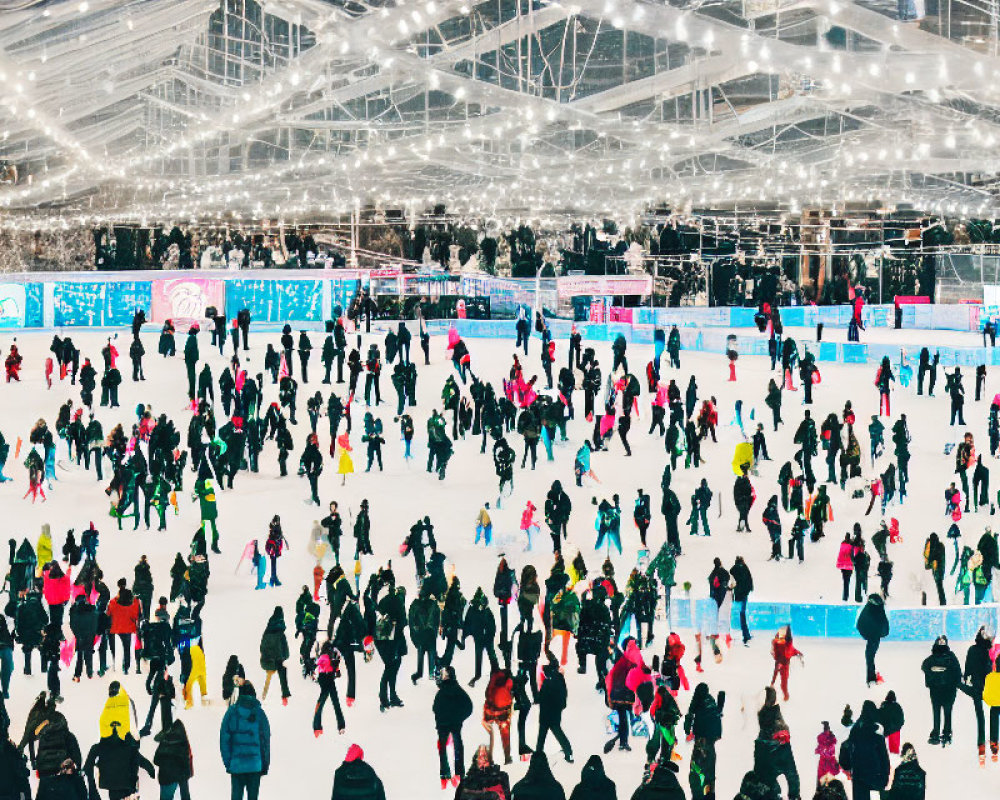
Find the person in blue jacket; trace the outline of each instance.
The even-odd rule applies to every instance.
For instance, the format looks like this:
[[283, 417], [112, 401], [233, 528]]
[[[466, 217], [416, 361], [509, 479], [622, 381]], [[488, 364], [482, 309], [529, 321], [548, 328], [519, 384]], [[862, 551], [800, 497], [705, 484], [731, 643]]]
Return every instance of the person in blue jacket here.
[[239, 688], [239, 697], [235, 704], [229, 707], [223, 719], [220, 730], [220, 751], [226, 770], [231, 775], [232, 800], [258, 800], [261, 776], [268, 774], [270, 763], [270, 729], [268, 719], [256, 697], [255, 689], [250, 682], [244, 681]]

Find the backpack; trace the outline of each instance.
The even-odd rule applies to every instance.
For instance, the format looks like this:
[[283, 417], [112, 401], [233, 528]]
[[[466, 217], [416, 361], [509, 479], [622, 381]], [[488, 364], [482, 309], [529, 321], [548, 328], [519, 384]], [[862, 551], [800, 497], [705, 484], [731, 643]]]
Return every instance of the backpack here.
[[389, 615], [385, 614], [381, 614], [378, 619], [375, 626], [375, 639], [379, 641], [388, 641], [394, 638], [395, 630], [395, 620]]
[[40, 775], [54, 775], [59, 773], [63, 761], [70, 757], [71, 746], [69, 740], [70, 732], [64, 727], [56, 727], [50, 723], [43, 727], [38, 738], [36, 768]]
[[421, 603], [415, 607], [414, 612], [413, 621], [410, 629], [417, 633], [436, 632], [436, 626], [432, 624], [433, 605], [426, 603]]

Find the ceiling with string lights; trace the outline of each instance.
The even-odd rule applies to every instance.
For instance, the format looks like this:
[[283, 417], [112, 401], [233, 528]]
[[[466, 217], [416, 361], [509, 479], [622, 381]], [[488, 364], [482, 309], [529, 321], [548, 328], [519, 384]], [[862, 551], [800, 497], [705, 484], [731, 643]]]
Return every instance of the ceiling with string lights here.
[[344, 213], [360, 205], [416, 209], [442, 204], [455, 213], [634, 215], [649, 207], [827, 208], [857, 203], [903, 204], [967, 215], [995, 213], [1000, 162], [1000, 65], [996, 0], [744, 0], [652, 2], [645, 0], [277, 0], [0, 0], [0, 213], [125, 219], [266, 218], [299, 219]]

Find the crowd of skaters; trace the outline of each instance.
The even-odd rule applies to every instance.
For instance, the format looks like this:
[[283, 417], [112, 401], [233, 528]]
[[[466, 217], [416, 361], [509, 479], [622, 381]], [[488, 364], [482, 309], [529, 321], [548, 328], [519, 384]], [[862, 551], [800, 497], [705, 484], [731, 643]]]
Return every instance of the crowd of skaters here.
[[[309, 540], [318, 565], [291, 612], [277, 605], [261, 629], [259, 666], [263, 673], [260, 697], [238, 656], [228, 658], [220, 694], [229, 705], [220, 730], [220, 754], [232, 781], [233, 797], [256, 797], [271, 767], [269, 722], [262, 705], [275, 675], [283, 704], [289, 704], [289, 628], [300, 641], [297, 667], [319, 686], [311, 730], [322, 736], [325, 704], [332, 705], [338, 733], [348, 730], [340, 695], [353, 706], [360, 673], [379, 656], [378, 696], [383, 714], [403, 706], [396, 684], [404, 659], [416, 655], [411, 681], [435, 680], [433, 711], [442, 789], [453, 787], [457, 798], [495, 800], [566, 797], [546, 762], [545, 744], [550, 732], [566, 761], [576, 759], [561, 718], [569, 702], [603, 703], [610, 732], [604, 755], [645, 737], [645, 765], [633, 798], [716, 797], [716, 747], [724, 732], [725, 693], [687, 679], [681, 635], [669, 630], [654, 649], [657, 607], [669, 611], [681, 541], [682, 502], [671, 488], [675, 471], [702, 468], [702, 448], [717, 444], [718, 404], [690, 375], [683, 397], [669, 370], [681, 370], [678, 329], [656, 332], [653, 358], [639, 375], [630, 370], [625, 337], [614, 340], [606, 379], [595, 351], [574, 327], [564, 367], [553, 377], [558, 355], [544, 316], [521, 313], [515, 324], [517, 349], [506, 378], [497, 386], [484, 379], [455, 328], [448, 333], [447, 352], [455, 367], [426, 423], [427, 471], [444, 481], [455, 446], [490, 448], [498, 486], [495, 508], [511, 495], [517, 469], [534, 470], [540, 442], [547, 460], [577, 414], [573, 393], [584, 391], [582, 416], [593, 429], [575, 451], [571, 479], [600, 493], [593, 454], [618, 446], [629, 456], [631, 423], [645, 394], [653, 420], [647, 435], [662, 438], [666, 453], [659, 488], [666, 535], [659, 547], [646, 546], [653, 515], [650, 495], [639, 486], [631, 515], [640, 536], [635, 569], [622, 581], [608, 555], [623, 552], [621, 498], [594, 498], [595, 557], [562, 552], [574, 506], [558, 479], [538, 509], [530, 500], [520, 516], [526, 552], [544, 523], [552, 537], [552, 552], [517, 573], [500, 557], [493, 587], [463, 590], [459, 568], [440, 551], [429, 514], [413, 523], [402, 547], [365, 576], [360, 556], [373, 555], [369, 500], [348, 523], [334, 501]], [[202, 523], [170, 569], [170, 591], [157, 595], [145, 556], [129, 578], [106, 578], [99, 565], [99, 531], [93, 522], [64, 536], [58, 552], [46, 526], [35, 543], [11, 541], [0, 649], [4, 699], [19, 685], [13, 649], [23, 650], [23, 674], [30, 677], [36, 649], [47, 684], [33, 705], [20, 738], [9, 734], [2, 763], [9, 797], [31, 797], [26, 760], [37, 774], [37, 797], [133, 796], [140, 768], [158, 777], [162, 798], [191, 796], [194, 763], [183, 722], [173, 717], [176, 674], [186, 708], [208, 693], [202, 614], [209, 595], [210, 559], [222, 552], [216, 492], [229, 491], [242, 470], [256, 472], [272, 441], [281, 478], [293, 452], [310, 487], [308, 502], [320, 506], [318, 476], [332, 463], [343, 484], [354, 471], [352, 412], [366, 404], [359, 439], [366, 447], [367, 470], [382, 469], [381, 372], [390, 365], [404, 459], [411, 459], [418, 364], [410, 358], [410, 326], [401, 322], [364, 351], [344, 317], [329, 322], [320, 353], [324, 384], [346, 388], [308, 397], [305, 445], [296, 453], [298, 376], [306, 385], [313, 348], [308, 333], [285, 326], [277, 343], [268, 342], [263, 373], [248, 375], [239, 356], [249, 350], [250, 313], [243, 309], [230, 325], [216, 314], [209, 346], [233, 355], [214, 377], [196, 325], [189, 326], [182, 350], [188, 394], [187, 429], [145, 404], [106, 435], [92, 412], [98, 371], [68, 337], [54, 337], [45, 379], [80, 385], [80, 398], [61, 405], [51, 430], [43, 418], [14, 447], [29, 473], [27, 501], [51, 503], [60, 468], [92, 469], [112, 503], [111, 523], [166, 527], [183, 498], [186, 471]], [[783, 558], [781, 513], [793, 515], [787, 558], [804, 560], [804, 540], [819, 541], [834, 515], [829, 486], [847, 499], [880, 499], [883, 521], [873, 539], [882, 591], [868, 593], [870, 562], [859, 526], [846, 535], [835, 564], [844, 577], [844, 603], [853, 576], [869, 685], [882, 682], [874, 663], [879, 644], [890, 632], [885, 607], [892, 575], [888, 547], [899, 542], [886, 506], [906, 499], [910, 436], [904, 415], [892, 422], [893, 461], [881, 449], [894, 376], [887, 360], [876, 373], [880, 407], [869, 428], [872, 465], [888, 462], [876, 480], [863, 482], [852, 403], [817, 427], [807, 407], [762, 519], [776, 560]], [[855, 799], [883, 790], [891, 800], [922, 799], [924, 779], [913, 744], [899, 745], [904, 713], [889, 690], [881, 707], [865, 700], [856, 721], [845, 708], [841, 746], [828, 721], [817, 736], [817, 798], [845, 797], [845, 776]], [[922, 667], [935, 716], [929, 744], [950, 744], [952, 708], [960, 692], [973, 698], [981, 764], [997, 756], [1000, 685], [991, 631], [983, 628], [960, 665], [945, 637], [937, 637]], [[779, 702], [788, 702], [790, 665], [802, 656], [787, 625], [772, 636], [774, 670], [758, 714], [759, 733], [753, 744], [754, 768], [741, 781], [740, 800], [804, 796]], [[736, 604], [744, 645], [751, 641], [746, 605], [755, 585], [747, 561], [737, 555], [729, 567], [718, 558], [704, 569], [713, 611], [696, 632], [695, 674], [703, 673], [703, 646], [718, 663], [732, 643], [728, 620]], [[76, 681], [146, 669], [147, 714], [141, 727], [133, 699], [113, 680], [101, 719], [101, 736], [85, 759], [60, 710], [64, 671]], [[803, 391], [803, 405], [812, 406], [819, 368], [765, 314], [774, 368], [783, 372], [762, 397], [778, 430], [786, 392]], [[756, 462], [769, 457], [763, 424], [748, 437], [738, 402], [732, 418], [746, 440], [733, 457], [737, 530], [751, 530]], [[952, 572], [977, 603], [990, 598], [997, 540], [988, 528], [975, 548], [957, 549]], [[277, 568], [288, 543], [276, 514], [263, 541], [243, 549], [259, 590], [281, 585]], [[334, 776], [333, 798], [383, 797], [382, 784], [355, 744]], [[708, 512], [722, 496], [700, 477], [689, 503], [688, 535], [711, 536]], [[572, 798], [618, 796], [596, 753], [587, 759]], [[594, 662], [596, 697], [570, 699], [564, 675], [572, 642], [581, 674]], [[118, 407], [117, 338], [102, 346], [101, 406]], [[485, 682], [481, 713], [456, 673], [455, 650], [472, 646], [476, 659], [469, 687]], [[946, 552], [936, 533], [925, 544], [925, 563], [941, 604]], [[956, 450], [956, 468], [968, 506], [967, 470], [985, 470], [968, 433]], [[160, 332], [156, 369], [168, 370], [177, 352], [176, 327], [168, 321]], [[145, 381], [141, 310], [132, 324], [132, 381]], [[466, 760], [462, 733], [475, 713], [490, 739]], [[960, 370], [947, 375], [952, 421], [964, 425]], [[514, 713], [525, 776], [512, 784], [504, 768], [514, 763], [510, 736]], [[391, 561], [412, 557], [417, 589], [409, 600]], [[491, 546], [490, 502], [475, 519], [475, 541]], [[975, 506], [991, 510], [987, 473], [973, 476]], [[533, 334], [539, 339], [545, 388], [527, 365]], [[23, 363], [14, 343], [5, 362], [8, 380], [18, 381]], [[425, 366], [430, 362], [430, 334], [421, 318], [415, 324]], [[953, 482], [944, 494], [952, 525], [963, 496]], [[828, 464], [827, 482], [818, 481], [811, 463], [822, 451]], [[330, 452], [319, 449], [318, 425], [326, 412]], [[679, 739], [692, 742], [683, 779]], [[156, 743], [152, 763], [140, 754], [147, 735]], [[991, 456], [998, 404], [990, 408]], [[11, 445], [2, 440], [0, 461], [7, 462]], [[538, 734], [526, 732], [532, 709]]]

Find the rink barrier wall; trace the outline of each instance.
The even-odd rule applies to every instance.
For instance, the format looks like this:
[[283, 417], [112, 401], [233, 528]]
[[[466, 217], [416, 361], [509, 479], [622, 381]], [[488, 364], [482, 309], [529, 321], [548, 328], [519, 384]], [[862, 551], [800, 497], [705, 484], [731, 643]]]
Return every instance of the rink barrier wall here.
[[[853, 364], [879, 363], [887, 355], [893, 364], [899, 364], [901, 346], [897, 344], [831, 342], [796, 338], [800, 354], [813, 353], [818, 362]], [[430, 333], [444, 334], [452, 324], [462, 337], [472, 339], [479, 338], [510, 339], [512, 346], [516, 339], [515, 324], [513, 320], [440, 320], [427, 323]], [[620, 334], [630, 343], [652, 346], [654, 327], [611, 322], [607, 323], [575, 323], [584, 342], [611, 342]], [[1000, 366], [1000, 348], [966, 347], [938, 347], [931, 350], [939, 353], [941, 366], [975, 367], [980, 364]], [[727, 349], [728, 331], [685, 327], [679, 329], [682, 346], [682, 363], [684, 351], [724, 354]], [[736, 349], [741, 356], [753, 355], [767, 357], [769, 340], [755, 329], [753, 334], [735, 334]], [[554, 340], [567, 340], [573, 323], [560, 320], [548, 320]], [[922, 344], [905, 345], [907, 361], [915, 367]], [[529, 349], [538, 346], [533, 342]]]
[[[1000, 618], [1000, 606], [992, 603], [976, 606], [930, 606], [895, 608], [887, 606], [890, 631], [886, 641], [909, 642], [930, 642], [943, 632], [952, 641], [972, 641], [982, 624], [997, 631]], [[752, 632], [775, 632], [784, 625], [790, 625], [795, 637], [852, 638], [861, 639], [855, 626], [862, 604], [840, 604], [778, 603], [750, 601], [747, 607], [748, 624]], [[714, 630], [716, 604], [711, 598], [692, 599], [671, 595], [670, 618], [672, 629], [695, 630], [710, 632]], [[731, 626], [735, 633], [740, 629], [738, 606], [733, 602]]]
[[[346, 306], [368, 274], [360, 270], [176, 270], [172, 271], [40, 273], [13, 273], [0, 276], [0, 328], [80, 327], [118, 327], [128, 324], [136, 306], [145, 307], [149, 321], [162, 322], [167, 318], [190, 319], [200, 302], [226, 307], [226, 315], [231, 318], [239, 308], [249, 307], [255, 321], [270, 324], [289, 322], [314, 324], [330, 318], [334, 305]], [[614, 312], [638, 327], [723, 328], [754, 328], [755, 308], [731, 307], [689, 307], [667, 308], [636, 307]], [[467, 294], [478, 286], [477, 294], [490, 294], [494, 310], [513, 312], [518, 305], [534, 306], [536, 290], [544, 306], [555, 307], [564, 287], [575, 286], [582, 278], [572, 277], [536, 280], [462, 275], [461, 289]], [[903, 305], [902, 322], [904, 328], [951, 330], [979, 330], [979, 304], [926, 305]], [[791, 306], [780, 309], [785, 328], [846, 327], [854, 311], [851, 305], [833, 306]], [[865, 305], [862, 316], [866, 327], [893, 327], [896, 312], [892, 304]]]
[[206, 307], [213, 306], [232, 319], [241, 308], [249, 308], [254, 322], [263, 327], [287, 323], [310, 328], [322, 328], [324, 321], [333, 317], [335, 307], [345, 308], [358, 291], [362, 275], [356, 271], [248, 271], [199, 270], [191, 271], [57, 273], [58, 277], [38, 273], [0, 274], [0, 329], [73, 328], [117, 328], [129, 326], [136, 308], [144, 308], [148, 322], [162, 324], [165, 320], [190, 321], [204, 319]]
[[[71, 328], [117, 329], [128, 326], [136, 307], [145, 309], [148, 322], [161, 325], [167, 318], [182, 322], [203, 319], [205, 308], [213, 305], [231, 319], [240, 308], [249, 308], [257, 331], [290, 323], [296, 328], [320, 330], [338, 306], [344, 309], [362, 284], [363, 273], [350, 270], [283, 270], [251, 271], [198, 270], [154, 272], [60, 273], [50, 280], [38, 273], [0, 275], [0, 330]], [[748, 334], [735, 334], [739, 354], [767, 356], [767, 340], [754, 327], [754, 308], [630, 308], [632, 322], [578, 323], [578, 328], [587, 342], [612, 342], [620, 333], [630, 343], [652, 345], [654, 326], [665, 328], [677, 323], [684, 350], [724, 354], [730, 329], [748, 329]], [[904, 305], [904, 328], [962, 330], [978, 328], [978, 305]], [[799, 346], [814, 353], [819, 362], [846, 363], [877, 363], [886, 355], [896, 364], [900, 356], [900, 345], [826, 342], [798, 339]], [[834, 327], [844, 327], [852, 314], [849, 306], [784, 307], [782, 314], [786, 327], [813, 330], [818, 322]], [[440, 320], [429, 323], [432, 332], [443, 333], [453, 323], [466, 338], [515, 338], [513, 320]], [[943, 366], [1000, 365], [1000, 350], [977, 347], [944, 347], [939, 349]], [[865, 323], [876, 328], [893, 324], [894, 308], [890, 305], [872, 305], [864, 308]], [[571, 322], [553, 319], [549, 322], [555, 339], [568, 339]], [[920, 347], [913, 344], [906, 356], [915, 363]]]

